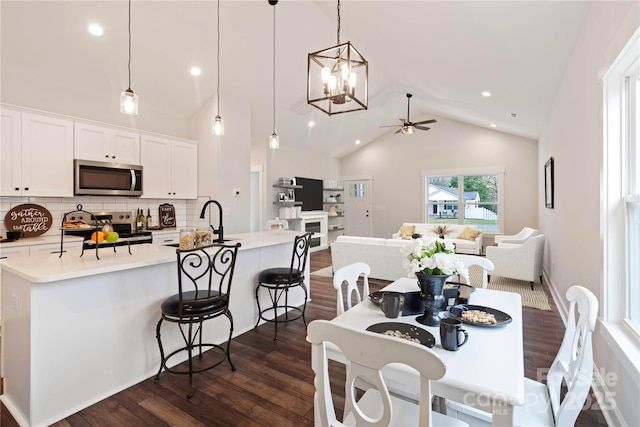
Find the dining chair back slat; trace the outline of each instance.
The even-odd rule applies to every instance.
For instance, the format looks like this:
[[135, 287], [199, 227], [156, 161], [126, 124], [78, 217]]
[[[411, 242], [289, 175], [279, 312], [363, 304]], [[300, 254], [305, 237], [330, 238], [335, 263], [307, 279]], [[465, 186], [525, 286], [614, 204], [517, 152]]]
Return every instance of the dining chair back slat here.
[[[368, 277], [371, 271], [370, 266], [363, 262], [357, 262], [345, 266], [339, 269], [334, 273], [333, 280], [333, 285], [337, 292], [337, 300], [336, 315], [340, 315], [353, 306], [352, 298], [355, 294], [356, 304], [361, 302], [363, 297], [367, 297], [369, 293]], [[361, 275], [363, 278], [362, 296], [358, 287], [358, 280]], [[347, 305], [345, 310], [343, 295], [343, 285], [346, 284], [346, 295]]]

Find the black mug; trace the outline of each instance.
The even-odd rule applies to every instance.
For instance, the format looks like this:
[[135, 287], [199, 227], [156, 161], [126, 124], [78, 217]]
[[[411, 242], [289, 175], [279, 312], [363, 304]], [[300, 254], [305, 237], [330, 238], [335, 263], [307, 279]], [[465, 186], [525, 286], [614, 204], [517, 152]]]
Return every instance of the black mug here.
[[7, 239], [14, 240], [16, 240], [22, 237], [24, 237], [24, 233], [21, 231], [8, 231], [6, 232], [7, 236]]
[[[440, 334], [441, 344], [444, 349], [452, 351], [457, 351], [459, 347], [460, 347], [466, 343], [468, 339], [467, 331], [461, 328], [462, 321], [454, 318], [448, 317], [440, 319]], [[460, 342], [460, 333], [464, 334], [464, 339]]]
[[400, 295], [396, 293], [384, 293], [381, 303], [381, 308], [387, 318], [397, 318], [400, 313]]

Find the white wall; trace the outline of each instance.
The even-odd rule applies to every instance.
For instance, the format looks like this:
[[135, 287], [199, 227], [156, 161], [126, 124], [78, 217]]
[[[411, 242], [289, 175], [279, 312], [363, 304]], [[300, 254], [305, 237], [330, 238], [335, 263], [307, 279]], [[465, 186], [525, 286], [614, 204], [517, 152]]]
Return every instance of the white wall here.
[[[198, 180], [198, 195], [219, 201], [223, 208], [224, 234], [249, 232], [250, 224], [250, 151], [251, 147], [250, 128], [250, 115], [248, 101], [231, 96], [220, 101], [220, 116], [225, 120], [225, 135], [218, 137], [211, 133], [211, 121], [217, 111], [215, 97], [210, 98], [188, 119], [188, 138], [199, 141]], [[212, 224], [217, 227], [218, 221], [217, 206], [209, 205]], [[239, 190], [239, 195], [235, 196], [235, 190]]]
[[[601, 236], [600, 196], [603, 150], [602, 77], [640, 23], [640, 2], [597, 2], [593, 4], [568, 65], [551, 114], [551, 124], [539, 142], [538, 168], [541, 169], [549, 157], [553, 156], [555, 164], [555, 209], [540, 208], [540, 226], [546, 237], [545, 271], [552, 285], [563, 298], [570, 286], [578, 283], [593, 291], [603, 305], [605, 294], [602, 286], [603, 256]], [[613, 393], [619, 416], [624, 417], [624, 424], [619, 419], [610, 425], [639, 425], [640, 416], [638, 372], [624, 371], [619, 356], [604, 341], [601, 329], [597, 326], [594, 338], [595, 368], [606, 373], [615, 373], [617, 379], [609, 385], [609, 391]], [[541, 187], [539, 193], [540, 207], [544, 198]]]
[[373, 236], [388, 237], [399, 229], [402, 222], [424, 222], [422, 216], [422, 171], [433, 170], [458, 169], [501, 166], [505, 168], [505, 232], [510, 234], [519, 231], [523, 226], [538, 227], [537, 189], [539, 182], [537, 159], [537, 141], [487, 129], [457, 121], [438, 117], [438, 122], [427, 132], [418, 131], [414, 135], [388, 134], [368, 144], [342, 160], [342, 176], [373, 175]]

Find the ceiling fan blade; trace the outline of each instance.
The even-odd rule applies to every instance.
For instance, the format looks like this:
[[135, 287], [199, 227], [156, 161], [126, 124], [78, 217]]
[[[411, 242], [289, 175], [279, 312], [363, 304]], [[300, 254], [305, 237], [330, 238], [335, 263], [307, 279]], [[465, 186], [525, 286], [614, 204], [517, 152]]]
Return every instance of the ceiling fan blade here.
[[402, 128], [398, 129], [395, 133], [394, 131], [394, 134], [397, 134], [401, 132], [402, 130]]
[[428, 127], [418, 126], [414, 126], [416, 129], [425, 130], [425, 131], [431, 129]]
[[398, 119], [404, 124], [406, 121], [407, 123], [407, 120], [403, 118]]
[[401, 125], [387, 125], [383, 126], [379, 126], [380, 128], [391, 127], [398, 127], [400, 126], [401, 128]]
[[432, 123], [436, 123], [438, 121], [434, 119], [430, 119], [432, 120], [427, 120], [414, 123], [414, 125], [428, 124]]

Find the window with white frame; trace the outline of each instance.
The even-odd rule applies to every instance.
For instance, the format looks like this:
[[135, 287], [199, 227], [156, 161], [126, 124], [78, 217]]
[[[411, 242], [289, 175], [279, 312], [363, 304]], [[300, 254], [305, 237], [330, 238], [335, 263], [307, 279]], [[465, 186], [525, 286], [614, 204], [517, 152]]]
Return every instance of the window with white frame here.
[[604, 242], [604, 284], [607, 300], [605, 320], [622, 325], [629, 334], [640, 337], [640, 29], [624, 49], [614, 63], [604, 79], [605, 118], [604, 163], [604, 188], [603, 213], [605, 237]]
[[503, 228], [502, 207], [502, 189], [504, 177], [504, 168], [490, 168], [481, 170], [427, 171], [422, 173], [424, 190], [423, 194], [424, 218], [426, 223], [471, 224], [486, 232], [501, 232]]

